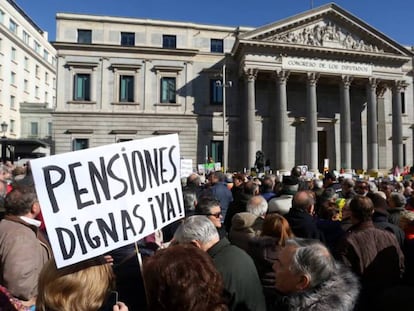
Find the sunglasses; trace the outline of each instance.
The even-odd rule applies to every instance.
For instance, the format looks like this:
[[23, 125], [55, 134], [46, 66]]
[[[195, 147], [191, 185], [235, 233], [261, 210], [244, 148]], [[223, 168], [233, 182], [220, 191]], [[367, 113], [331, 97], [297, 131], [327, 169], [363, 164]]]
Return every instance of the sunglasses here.
[[220, 212], [212, 214], [211, 213], [209, 214], [205, 214], [208, 216], [214, 216], [216, 218], [220, 218], [222, 215], [222, 213]]

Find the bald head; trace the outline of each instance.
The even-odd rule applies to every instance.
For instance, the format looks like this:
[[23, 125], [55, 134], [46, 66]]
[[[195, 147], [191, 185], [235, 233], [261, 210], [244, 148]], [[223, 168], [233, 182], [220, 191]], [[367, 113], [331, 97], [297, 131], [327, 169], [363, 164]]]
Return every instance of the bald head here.
[[267, 201], [260, 195], [255, 196], [251, 197], [247, 203], [246, 208], [247, 212], [248, 212], [255, 215], [256, 216], [260, 217], [265, 215], [267, 211], [268, 207]]
[[312, 214], [314, 209], [314, 202], [315, 204], [314, 198], [309, 191], [298, 191], [294, 196], [292, 200], [292, 208], [300, 209]]

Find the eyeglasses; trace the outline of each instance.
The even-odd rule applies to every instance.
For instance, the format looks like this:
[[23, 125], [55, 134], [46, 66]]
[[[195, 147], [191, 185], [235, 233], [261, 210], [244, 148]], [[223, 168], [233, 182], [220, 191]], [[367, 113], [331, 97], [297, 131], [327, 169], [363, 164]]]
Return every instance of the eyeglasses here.
[[216, 218], [220, 218], [222, 215], [222, 213], [220, 212], [212, 214], [210, 213], [205, 215], [208, 216], [214, 216]]

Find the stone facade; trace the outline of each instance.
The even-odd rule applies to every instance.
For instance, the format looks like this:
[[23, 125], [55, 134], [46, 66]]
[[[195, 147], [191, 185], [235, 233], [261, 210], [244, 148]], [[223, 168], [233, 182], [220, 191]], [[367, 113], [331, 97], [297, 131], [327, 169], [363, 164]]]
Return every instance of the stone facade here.
[[[330, 4], [260, 28], [226, 27], [189, 23], [71, 14], [57, 14], [57, 38], [54, 45], [58, 53], [58, 88], [57, 105], [53, 115], [55, 148], [57, 153], [160, 134], [179, 133], [182, 157], [192, 159], [194, 163], [204, 163], [207, 156], [213, 156], [216, 161], [228, 162], [227, 170], [240, 170], [254, 166], [256, 151], [261, 150], [273, 169], [285, 171], [298, 164], [307, 164], [312, 171], [322, 170], [324, 159], [329, 159], [330, 168], [350, 170], [354, 168], [375, 171], [413, 164], [413, 109], [412, 52], [336, 5]], [[223, 118], [223, 92], [226, 111]]]

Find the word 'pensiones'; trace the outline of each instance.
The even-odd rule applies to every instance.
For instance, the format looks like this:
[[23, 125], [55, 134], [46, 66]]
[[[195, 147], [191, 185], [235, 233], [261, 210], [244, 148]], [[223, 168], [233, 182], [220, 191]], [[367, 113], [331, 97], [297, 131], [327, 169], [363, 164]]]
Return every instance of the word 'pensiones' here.
[[[102, 202], [101, 193], [102, 191], [105, 200], [118, 199], [130, 192], [131, 196], [138, 192], [144, 192], [148, 187], [152, 188], [166, 183], [170, 183], [174, 181], [177, 175], [177, 168], [174, 163], [173, 158], [173, 151], [177, 147], [173, 145], [167, 151], [167, 147], [155, 148], [152, 151], [146, 150], [141, 151], [135, 150], [130, 153], [115, 154], [107, 160], [103, 157], [99, 157], [99, 168], [96, 163], [91, 161], [87, 162], [91, 185], [91, 189], [79, 186], [76, 171], [85, 169], [80, 162], [75, 162], [68, 165], [69, 174], [77, 204], [77, 208], [81, 209], [90, 205], [98, 204]], [[60, 210], [55, 193], [56, 189], [60, 186], [65, 183], [67, 175], [64, 168], [54, 165], [50, 165], [42, 168], [45, 182], [50, 202], [54, 213], [56, 213]], [[127, 179], [121, 177], [115, 173], [113, 167], [117, 164], [123, 165], [127, 174]], [[169, 174], [170, 178], [167, 181], [166, 176], [167, 171], [164, 167], [164, 158], [167, 157], [172, 170]], [[92, 190], [95, 200], [83, 201], [81, 196], [87, 194]], [[113, 181], [121, 184], [122, 188], [116, 193], [111, 193], [115, 187], [110, 186]], [[56, 181], [52, 182], [52, 173], [57, 173], [59, 177]]]

